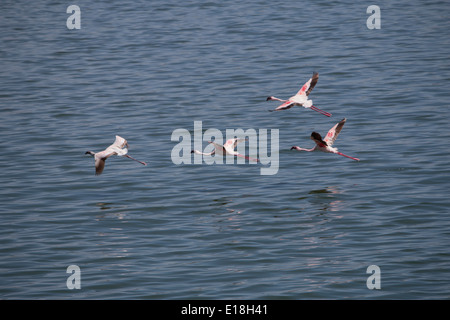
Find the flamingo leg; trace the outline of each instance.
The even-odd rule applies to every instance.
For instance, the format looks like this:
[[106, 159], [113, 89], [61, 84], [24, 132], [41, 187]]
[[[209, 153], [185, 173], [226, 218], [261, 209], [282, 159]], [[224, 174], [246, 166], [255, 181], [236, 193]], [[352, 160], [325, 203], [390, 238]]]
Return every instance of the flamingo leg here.
[[252, 161], [259, 162], [259, 161], [258, 159], [250, 158], [250, 157], [239, 154], [237, 154], [235, 155], [246, 159]]
[[314, 106], [311, 106], [310, 108], [315, 111], [320, 113], [326, 116], [331, 117], [332, 114], [322, 110]]
[[126, 157], [133, 160], [138, 162], [146, 166], [147, 164], [144, 162], [142, 162], [128, 155], [123, 155]]
[[340, 152], [335, 152], [338, 154], [345, 157], [358, 161], [360, 161], [360, 159], [349, 156], [344, 154]]

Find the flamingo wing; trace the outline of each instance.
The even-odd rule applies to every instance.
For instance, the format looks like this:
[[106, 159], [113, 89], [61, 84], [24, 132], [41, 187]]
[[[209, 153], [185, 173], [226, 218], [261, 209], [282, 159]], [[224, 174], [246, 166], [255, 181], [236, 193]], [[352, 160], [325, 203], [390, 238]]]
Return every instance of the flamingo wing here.
[[314, 72], [312, 77], [305, 83], [297, 93], [297, 95], [304, 95], [308, 96], [318, 82], [319, 74], [316, 72]]
[[221, 145], [212, 141], [209, 141], [209, 143], [213, 144], [215, 146], [215, 150], [214, 150], [216, 154], [222, 155], [226, 154], [226, 149]]
[[287, 110], [288, 109], [294, 106], [295, 102], [289, 100], [285, 102], [279, 106], [275, 109], [273, 111]]
[[95, 175], [99, 175], [103, 172], [105, 165], [106, 158], [97, 158], [96, 156], [95, 163]]
[[236, 146], [239, 142], [245, 141], [248, 139], [242, 138], [235, 138], [227, 140], [225, 144], [224, 145], [225, 148], [229, 147], [233, 150], [234, 150]]
[[316, 132], [312, 132], [311, 136], [310, 138], [318, 145], [316, 146], [322, 147], [326, 147], [328, 145], [326, 141], [323, 140], [320, 134]]
[[113, 144], [111, 145], [114, 146], [115, 146], [119, 148], [125, 148], [123, 147], [128, 146], [127, 140], [126, 140], [123, 138], [117, 135], [116, 134], [116, 138]]
[[238, 139], [235, 138], [227, 140], [223, 146], [224, 147], [232, 147], [233, 145], [233, 148], [236, 144], [236, 140]]
[[117, 155], [117, 153], [113, 148], [109, 147], [106, 150], [99, 152], [95, 154], [95, 159], [97, 162], [97, 159], [105, 159], [105, 160], [109, 157], [113, 155]]
[[345, 118], [331, 128], [328, 132], [324, 140], [327, 144], [328, 146], [332, 146], [334, 143], [339, 134], [343, 127], [346, 121], [346, 118]]

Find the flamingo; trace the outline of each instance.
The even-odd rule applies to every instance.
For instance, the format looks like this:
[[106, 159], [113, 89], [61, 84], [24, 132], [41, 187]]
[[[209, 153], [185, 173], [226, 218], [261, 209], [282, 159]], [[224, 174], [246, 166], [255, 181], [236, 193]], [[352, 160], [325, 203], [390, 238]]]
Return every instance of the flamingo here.
[[117, 135], [116, 134], [116, 138], [113, 144], [111, 145], [103, 151], [95, 153], [91, 151], [88, 151], [84, 154], [89, 154], [94, 156], [95, 162], [95, 168], [96, 172], [95, 175], [99, 175], [102, 173], [105, 166], [105, 162], [107, 158], [113, 155], [123, 156], [138, 162], [144, 165], [148, 165], [147, 164], [131, 157], [131, 156], [127, 155], [129, 146], [127, 141], [123, 138]]
[[292, 146], [291, 150], [295, 149], [299, 151], [308, 151], [306, 152], [320, 151], [330, 153], [334, 153], [360, 162], [360, 159], [348, 156], [338, 151], [338, 149], [332, 147], [336, 139], [343, 127], [347, 119], [345, 118], [331, 128], [326, 135], [325, 139], [322, 139], [321, 135], [316, 132], [312, 132], [311, 139], [317, 144], [313, 148], [307, 149], [301, 148], [297, 146]]
[[247, 139], [238, 138], [234, 138], [232, 139], [228, 139], [224, 145], [219, 144], [215, 142], [209, 141], [207, 141], [215, 146], [215, 147], [213, 151], [208, 153], [204, 153], [198, 150], [192, 150], [191, 153], [193, 153], [203, 155], [212, 155], [216, 153], [220, 155], [229, 155], [241, 157], [246, 159], [252, 161], [258, 162], [260, 160], [252, 158], [243, 155], [234, 150], [236, 146], [239, 142], [247, 140]]
[[331, 113], [326, 112], [312, 105], [312, 100], [308, 100], [308, 96], [318, 81], [319, 75], [317, 72], [314, 72], [312, 77], [305, 83], [297, 93], [297, 94], [291, 97], [287, 100], [280, 99], [273, 96], [269, 96], [265, 101], [273, 100], [283, 102], [280, 106], [273, 110], [268, 111], [276, 111], [285, 110], [290, 108], [294, 106], [302, 106], [305, 108], [309, 108], [322, 114], [326, 116], [331, 117]]

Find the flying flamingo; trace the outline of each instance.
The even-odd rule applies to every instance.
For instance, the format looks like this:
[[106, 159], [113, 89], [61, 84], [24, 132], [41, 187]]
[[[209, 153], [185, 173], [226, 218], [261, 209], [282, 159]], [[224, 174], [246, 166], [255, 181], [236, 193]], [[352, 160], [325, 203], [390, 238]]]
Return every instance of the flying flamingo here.
[[354, 160], [359, 161], [360, 159], [348, 156], [338, 151], [338, 149], [332, 147], [333, 144], [343, 127], [347, 119], [345, 118], [331, 128], [326, 135], [325, 139], [322, 139], [321, 135], [316, 132], [312, 132], [311, 138], [317, 145], [310, 149], [301, 148], [297, 146], [293, 146], [290, 150], [295, 149], [299, 151], [306, 151], [310, 152], [315, 151], [320, 151], [330, 153], [334, 153]]
[[319, 75], [317, 72], [314, 72], [312, 77], [303, 85], [296, 95], [291, 97], [287, 100], [280, 99], [273, 96], [269, 96], [265, 101], [274, 100], [284, 102], [274, 110], [268, 110], [271, 111], [276, 111], [285, 110], [290, 108], [294, 106], [302, 106], [305, 108], [309, 108], [320, 113], [329, 117], [331, 117], [331, 113], [326, 112], [312, 105], [312, 100], [308, 100], [308, 96], [318, 81]]
[[102, 173], [105, 166], [105, 162], [107, 158], [113, 155], [122, 156], [129, 158], [138, 162], [144, 165], [148, 165], [146, 163], [135, 159], [128, 155], [127, 156], [129, 146], [127, 141], [123, 138], [117, 135], [116, 134], [116, 138], [113, 144], [111, 145], [103, 151], [95, 153], [91, 151], [88, 151], [84, 154], [89, 154], [94, 156], [95, 162], [96, 175], [100, 175]]
[[241, 157], [246, 159], [252, 161], [258, 162], [260, 160], [252, 158], [243, 155], [234, 150], [236, 146], [239, 142], [247, 140], [247, 139], [238, 138], [234, 138], [226, 141], [227, 142], [223, 145], [219, 144], [215, 142], [209, 141], [208, 142], [214, 145], [215, 149], [211, 152], [207, 153], [204, 153], [198, 150], [192, 150], [191, 153], [193, 153], [203, 155], [212, 155], [216, 153], [220, 155], [229, 155]]

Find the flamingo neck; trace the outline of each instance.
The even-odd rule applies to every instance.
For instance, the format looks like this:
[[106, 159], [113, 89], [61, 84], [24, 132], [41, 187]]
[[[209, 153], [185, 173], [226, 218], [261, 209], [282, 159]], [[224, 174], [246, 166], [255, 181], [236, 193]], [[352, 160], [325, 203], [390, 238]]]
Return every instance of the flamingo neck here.
[[310, 148], [312, 149], [301, 148], [297, 146], [293, 147], [292, 146], [291, 150], [294, 149], [298, 151], [303, 151], [310, 152], [315, 151], [316, 147]]
[[208, 153], [204, 153], [198, 150], [192, 150], [191, 153], [194, 153], [200, 155], [213, 155], [215, 152], [215, 150], [211, 151], [213, 152]]
[[285, 102], [289, 100], [280, 99], [276, 97], [272, 96], [271, 96], [266, 99], [268, 100], [273, 100], [283, 102]]

